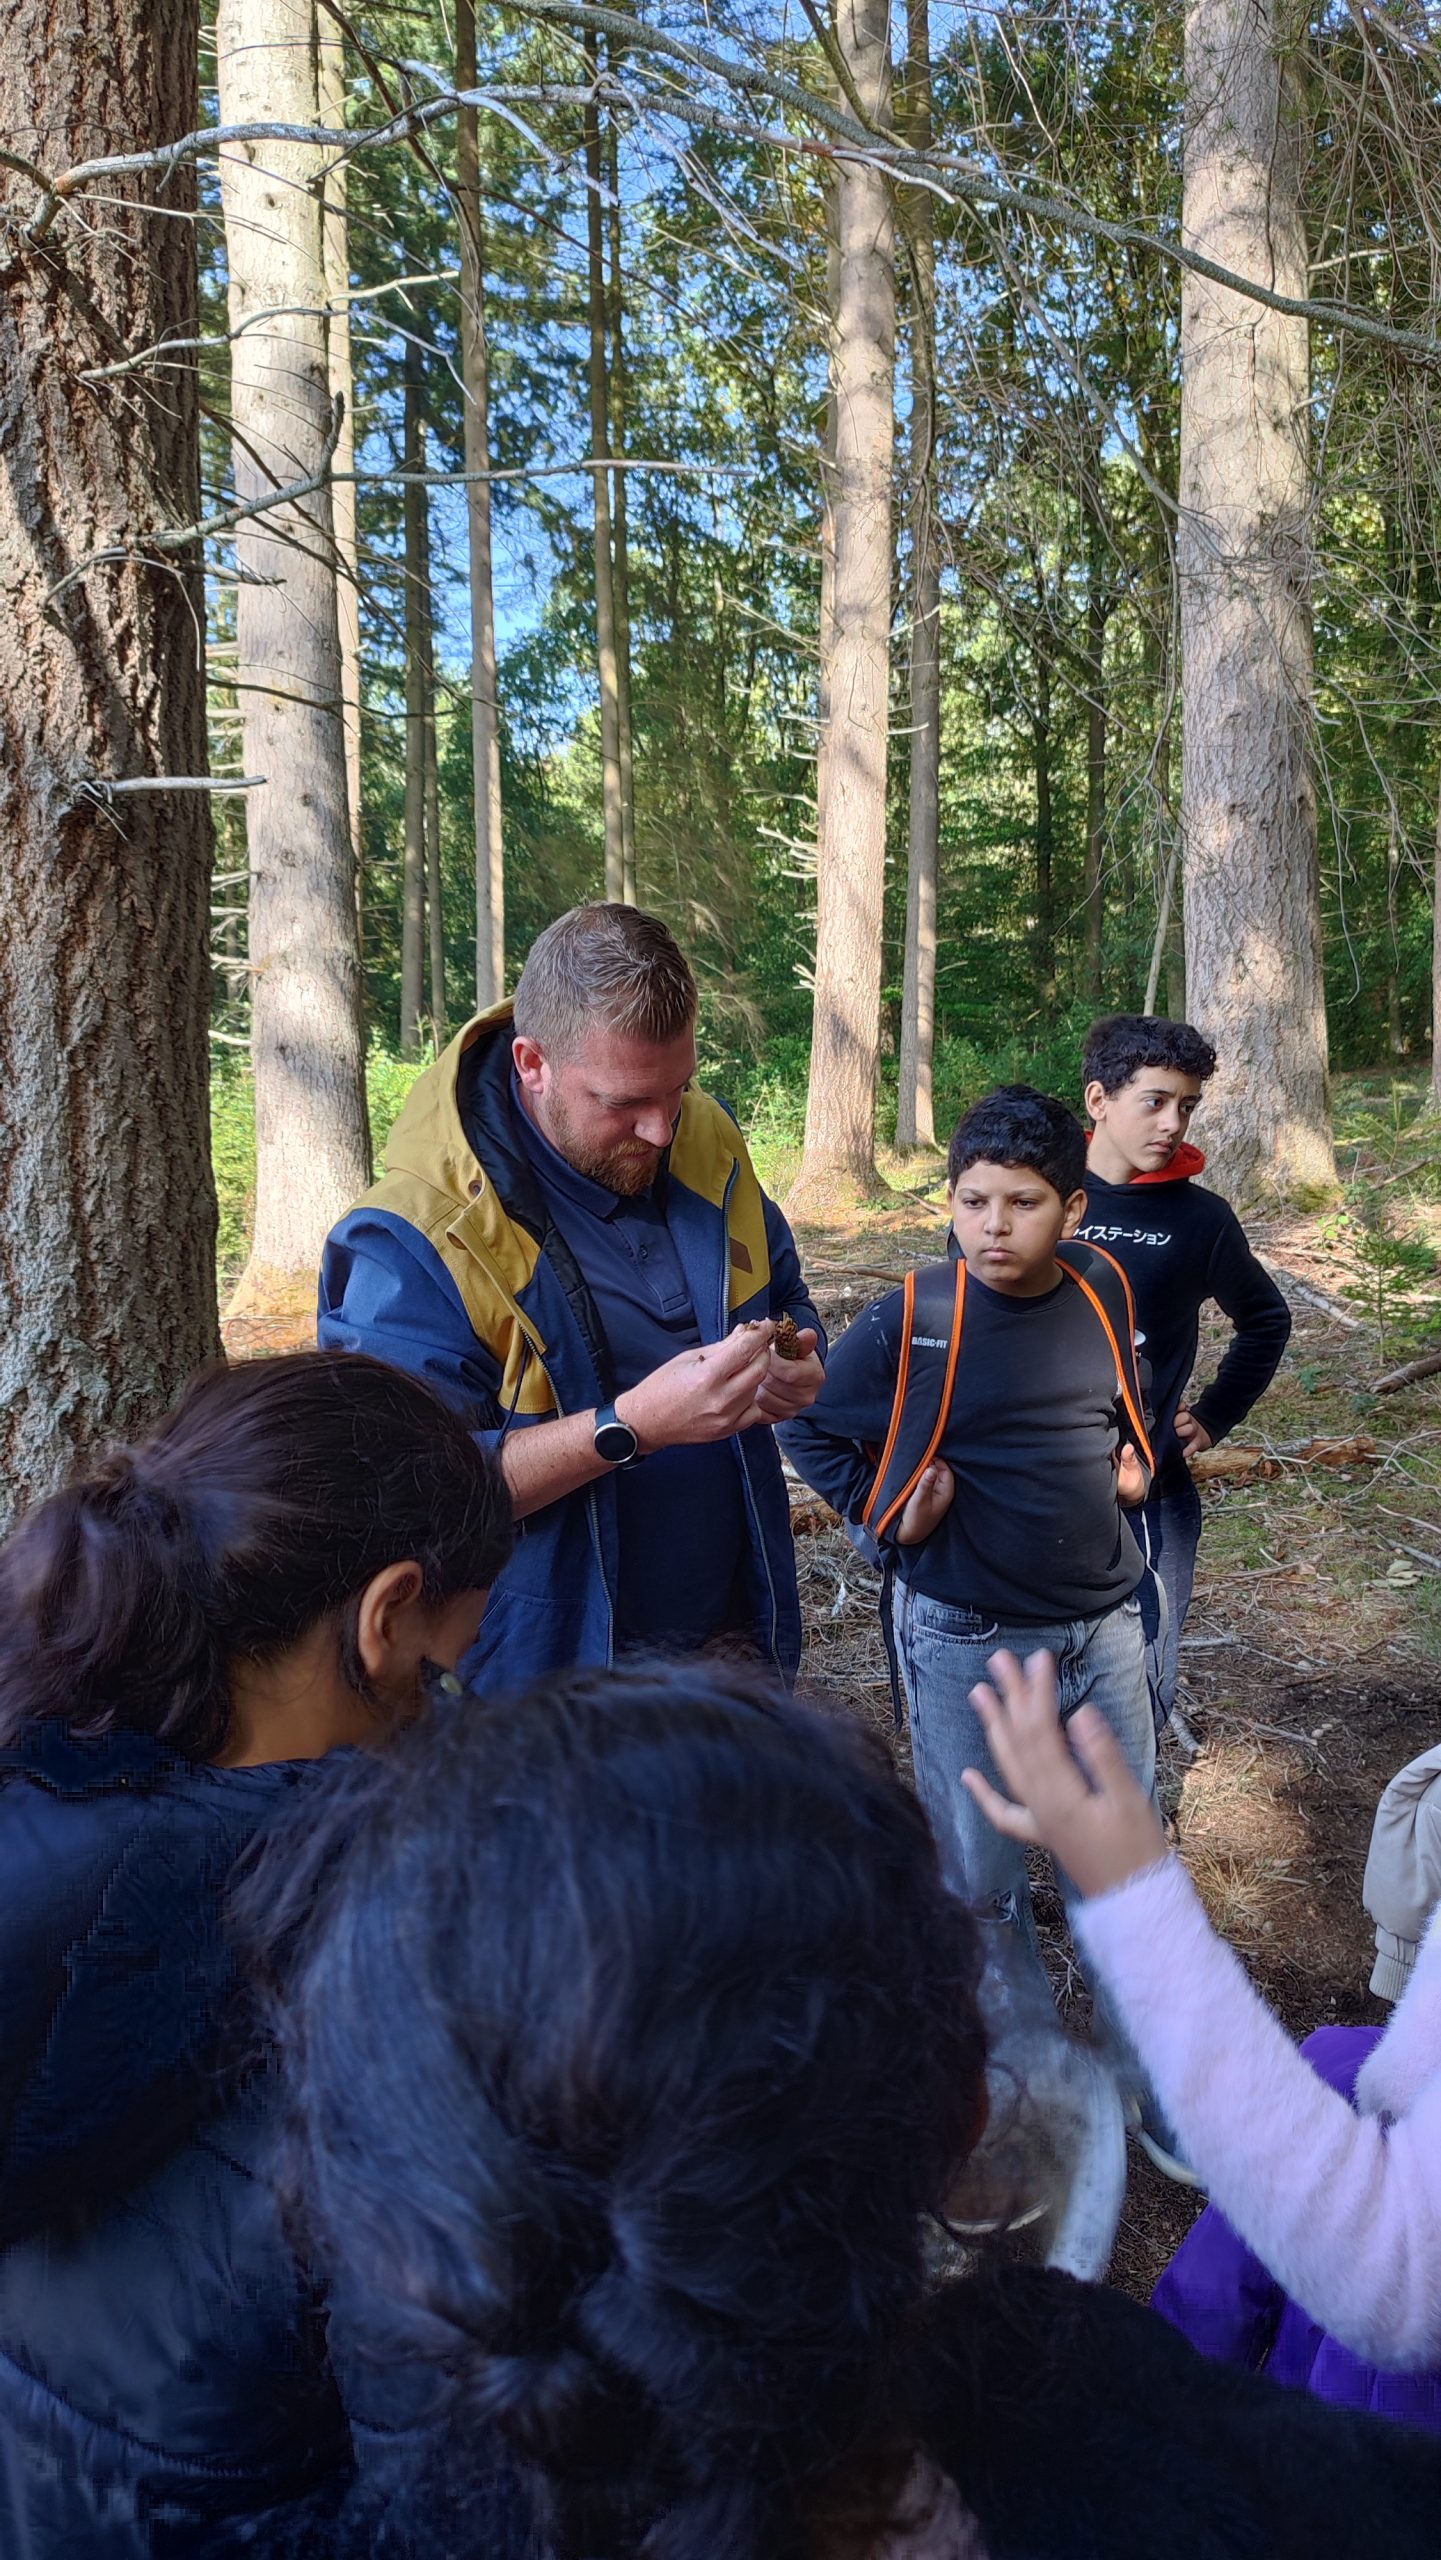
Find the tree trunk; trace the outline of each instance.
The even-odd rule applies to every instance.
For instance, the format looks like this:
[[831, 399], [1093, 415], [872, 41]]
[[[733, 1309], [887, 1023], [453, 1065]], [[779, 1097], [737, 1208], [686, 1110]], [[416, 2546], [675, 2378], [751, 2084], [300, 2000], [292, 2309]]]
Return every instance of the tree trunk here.
[[[815, 1209], [840, 1188], [873, 1186], [885, 857], [895, 310], [893, 220], [885, 179], [873, 168], [838, 162], [835, 172], [838, 279], [832, 327], [834, 569], [829, 620], [822, 634], [821, 697], [829, 710], [818, 767], [817, 940], [813, 1033], [803, 1160], [796, 1191], [797, 1206]], [[883, 0], [837, 0], [835, 29], [857, 91], [868, 112], [884, 123], [890, 108], [889, 16]]]
[[[1156, 742], [1153, 753], [1156, 855], [1153, 870], [1157, 886], [1157, 917], [1141, 1010], [1148, 1014], [1155, 1012], [1162, 961], [1175, 942], [1182, 897], [1181, 865], [1182, 843], [1175, 813], [1174, 769], [1176, 736], [1175, 704], [1172, 681], [1175, 660], [1172, 558], [1165, 517], [1160, 504], [1154, 504], [1151, 519], [1154, 594], [1166, 609], [1148, 618], [1143, 653], [1145, 690], [1151, 705]], [[1184, 1018], [1184, 1003], [1174, 1018]]]
[[1403, 1058], [1406, 1046], [1401, 1015], [1399, 979], [1398, 903], [1400, 868], [1399, 822], [1394, 800], [1389, 808], [1386, 877], [1386, 899], [1388, 954], [1386, 983], [1388, 1050], [1393, 1059]]
[[[1207, 1097], [1208, 1148], [1221, 1188], [1239, 1197], [1261, 1184], [1324, 1186], [1333, 1182], [1312, 750], [1313, 674], [1308, 518], [1308, 328], [1188, 274], [1182, 286], [1183, 365], [1179, 553], [1184, 681], [1183, 809], [1188, 994], [1200, 1026], [1217, 1039], [1220, 1065]], [[1301, 192], [1304, 137], [1295, 73], [1283, 54], [1284, 33], [1273, 0], [1190, 0], [1186, 28], [1185, 236], [1194, 249], [1294, 296], [1306, 293], [1308, 270]]]
[[425, 669], [425, 631], [427, 615], [427, 491], [417, 477], [425, 468], [423, 356], [413, 334], [407, 338], [404, 361], [403, 418], [404, 634], [405, 710], [401, 973], [399, 1034], [402, 1053], [413, 1057], [420, 1047], [424, 991], [425, 885], [425, 735], [428, 697]]
[[[1432, 1102], [1435, 1109], [1441, 1112], [1441, 786], [1438, 786], [1437, 814], [1434, 845], [1432, 967]], [[3, 943], [0, 943], [0, 959], [3, 959]]]
[[[940, 547], [936, 500], [935, 444], [936, 436], [934, 298], [935, 254], [933, 199], [925, 189], [916, 189], [908, 210], [913, 299], [911, 332], [912, 586], [909, 683], [910, 771], [907, 898], [897, 1109], [897, 1148], [934, 1146], [933, 1077], [937, 932], [941, 694], [940, 675]], [[932, 142], [928, 0], [909, 0], [907, 74], [909, 136], [913, 150], [928, 151]]]
[[447, 1012], [445, 978], [445, 938], [437, 722], [434, 595], [427, 507], [422, 513], [422, 662], [424, 686], [423, 752], [426, 909], [428, 933], [431, 1030], [437, 1055], [447, 1038]]
[[[105, 781], [206, 774], [205, 678], [195, 639], [205, 616], [198, 547], [157, 570], [123, 559], [85, 573], [47, 607], [49, 591], [90, 555], [200, 518], [197, 376], [184, 366], [83, 385], [80, 371], [198, 329], [193, 174], [184, 164], [164, 175], [108, 181], [105, 206], [61, 214], [44, 248], [25, 248], [10, 229], [0, 342], [0, 843], [0, 1522], [51, 1491], [102, 1442], [138, 1431], [170, 1404], [193, 1368], [216, 1352], [215, 1205], [208, 1149], [209, 802], [203, 793], [134, 793], [104, 808], [92, 794]], [[0, 31], [0, 131], [56, 171], [98, 154], [152, 147], [192, 129], [197, 91], [196, 14], [183, 0], [13, 0]], [[34, 190], [9, 172], [0, 181], [12, 221], [30, 218]]]
[[1055, 933], [1052, 693], [1051, 664], [1043, 649], [1037, 649], [1036, 708], [1032, 723], [1036, 807], [1035, 833], [1036, 930], [1035, 941], [1037, 988], [1041, 1008], [1048, 1018], [1054, 1011], [1057, 995]]
[[[237, 641], [247, 770], [266, 779], [247, 799], [252, 1030], [256, 1109], [256, 1214], [251, 1253], [234, 1305], [255, 1312], [309, 1293], [326, 1232], [370, 1178], [354, 871], [349, 827], [332, 511], [328, 487], [253, 519], [238, 533]], [[315, 475], [322, 467], [331, 430], [321, 213], [316, 181], [324, 156], [313, 146], [270, 142], [235, 145], [221, 157], [231, 328], [235, 483], [243, 501]], [[314, 0], [220, 0], [216, 36], [221, 120], [314, 123], [319, 115]]]
[[[629, 586], [627, 473], [619, 468], [613, 473], [613, 589], [617, 690], [617, 731], [621, 802], [623, 897], [627, 903], [636, 903], [634, 752], [631, 710], [631, 632]], [[626, 451], [626, 373], [625, 368], [622, 216], [617, 125], [613, 113], [608, 120], [608, 181], [612, 197], [609, 213], [610, 266], [608, 304], [610, 331], [609, 370], [609, 426], [611, 455], [622, 462]]]
[[[322, 208], [323, 253], [328, 320], [328, 375], [331, 394], [343, 404], [332, 497], [337, 577], [337, 614], [344, 712], [347, 812], [356, 883], [357, 931], [363, 947], [364, 888], [361, 783], [361, 685], [357, 491], [352, 475], [355, 468], [354, 376], [351, 337], [346, 163], [340, 162], [327, 169]], [[318, 17], [320, 122], [336, 130], [346, 122], [344, 37], [337, 23], [322, 12]]]
[[[612, 528], [608, 469], [601, 467], [590, 472], [593, 495], [594, 557], [598, 669], [600, 697], [606, 897], [615, 902], [625, 898], [625, 874]], [[593, 95], [584, 112], [588, 258], [589, 382], [592, 458], [600, 466], [609, 461], [608, 325], [603, 206], [604, 160], [598, 103]], [[584, 39], [588, 75], [593, 85], [599, 78], [599, 48], [594, 33]]]
[[[490, 469], [488, 346], [485, 309], [484, 244], [477, 110], [470, 106], [459, 111], [457, 135], [457, 206], [461, 238], [461, 313], [460, 354], [464, 417], [464, 467], [466, 471], [472, 652], [471, 686], [476, 854], [476, 1001], [482, 1011], [499, 1001], [505, 989], [505, 905], [498, 684], [494, 606], [491, 489], [483, 474]], [[457, 87], [473, 90], [477, 80], [474, 0], [456, 0]]]
[[1083, 901], [1084, 925], [1083, 992], [1088, 1002], [1098, 1009], [1102, 1001], [1104, 949], [1107, 713], [1104, 666], [1107, 607], [1104, 579], [1104, 530], [1100, 508], [1100, 452], [1098, 442], [1090, 447], [1085, 460], [1082, 504], [1086, 533], [1087, 623], [1087, 809]]

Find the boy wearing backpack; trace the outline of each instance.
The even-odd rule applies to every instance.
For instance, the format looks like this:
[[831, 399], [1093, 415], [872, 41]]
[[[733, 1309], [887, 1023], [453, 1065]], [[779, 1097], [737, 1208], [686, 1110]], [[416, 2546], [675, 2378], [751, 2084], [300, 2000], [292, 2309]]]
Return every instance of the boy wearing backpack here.
[[1019, 1085], [997, 1090], [966, 1113], [949, 1144], [948, 1189], [955, 1259], [925, 1267], [862, 1314], [834, 1346], [817, 1404], [778, 1433], [795, 1470], [848, 1521], [868, 1528], [880, 1548], [909, 1701], [916, 1776], [953, 1887], [1017, 1928], [1040, 1964], [1022, 1849], [993, 1830], [961, 1781], [967, 1766], [993, 1776], [984, 1730], [969, 1697], [998, 1647], [1026, 1656], [1042, 1646], [1055, 1654], [1063, 1718], [1088, 1700], [1104, 1713], [1142, 1785], [1154, 1786], [1155, 1732], [1137, 1593], [1144, 1563], [1123, 1511], [1143, 1501], [1151, 1479], [1150, 1453], [1126, 1277], [1102, 1249], [1072, 1242], [1085, 1210], [1085, 1138], [1066, 1106]]
[[[1191, 1025], [1159, 1017], [1118, 1015], [1096, 1021], [1087, 1036], [1083, 1066], [1085, 1108], [1093, 1125], [1085, 1174], [1086, 1210], [1076, 1234], [1108, 1251], [1127, 1273], [1136, 1303], [1137, 1337], [1151, 1372], [1156, 1476], [1143, 1513], [1147, 1547], [1168, 1602], [1163, 1641], [1158, 1639], [1155, 1683], [1162, 1720], [1174, 1706], [1180, 1638], [1191, 1594], [1203, 1512], [1186, 1462], [1238, 1425], [1271, 1382], [1288, 1342], [1292, 1318], [1284, 1296], [1255, 1256], [1231, 1207], [1197, 1181], [1206, 1159], [1186, 1134], [1217, 1060], [1213, 1046]], [[1233, 1324], [1233, 1336], [1214, 1379], [1191, 1400], [1183, 1402], [1196, 1358], [1200, 1309], [1213, 1299]]]

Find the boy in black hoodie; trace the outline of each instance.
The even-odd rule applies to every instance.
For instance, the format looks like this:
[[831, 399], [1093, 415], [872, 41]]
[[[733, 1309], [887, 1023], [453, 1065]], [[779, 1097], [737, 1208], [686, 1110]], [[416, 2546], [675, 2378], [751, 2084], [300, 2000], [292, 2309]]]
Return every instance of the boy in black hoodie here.
[[[1085, 1181], [1087, 1208], [1077, 1234], [1111, 1254], [1127, 1272], [1135, 1300], [1137, 1341], [1151, 1368], [1156, 1476], [1143, 1511], [1153, 1559], [1168, 1599], [1169, 1621], [1157, 1682], [1160, 1707], [1168, 1715], [1175, 1697], [1180, 1637], [1191, 1593], [1203, 1511], [1186, 1460], [1210, 1447], [1243, 1420], [1272, 1380], [1290, 1335], [1291, 1317], [1284, 1297], [1253, 1253], [1230, 1205], [1195, 1181], [1206, 1160], [1186, 1135], [1216, 1061], [1213, 1046], [1189, 1024], [1151, 1016], [1114, 1015], [1095, 1022], [1087, 1037], [1083, 1066], [1085, 1108], [1093, 1125]], [[1190, 1401], [1183, 1401], [1196, 1357], [1200, 1309], [1213, 1299], [1233, 1324], [1233, 1337], [1214, 1379]]]

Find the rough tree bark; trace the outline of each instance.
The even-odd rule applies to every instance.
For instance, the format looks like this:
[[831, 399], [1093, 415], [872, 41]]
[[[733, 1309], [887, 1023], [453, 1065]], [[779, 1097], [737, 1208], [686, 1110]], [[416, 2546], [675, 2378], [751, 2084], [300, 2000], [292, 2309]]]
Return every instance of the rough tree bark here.
[[[197, 379], [184, 365], [85, 386], [80, 371], [198, 328], [193, 185], [183, 165], [165, 180], [116, 180], [80, 220], [62, 214], [42, 247], [27, 247], [17, 227], [34, 209], [34, 189], [17, 173], [0, 172], [6, 223], [0, 326], [0, 934], [0, 1522], [50, 1491], [97, 1445], [145, 1426], [216, 1347], [215, 1208], [208, 1149], [209, 805], [204, 793], [130, 793], [106, 809], [95, 795], [104, 782], [207, 771], [199, 551], [153, 569], [126, 561], [87, 571], [47, 608], [50, 591], [96, 552], [200, 517]], [[175, 0], [12, 0], [0, 31], [0, 131], [55, 172], [97, 153], [153, 147], [193, 127], [198, 76], [196, 11]]]
[[445, 977], [445, 937], [438, 748], [434, 591], [432, 579], [428, 505], [422, 512], [421, 656], [424, 692], [423, 755], [425, 851], [425, 898], [429, 964], [429, 1005], [432, 1040], [437, 1054], [447, 1038], [447, 1011]]
[[[237, 640], [247, 769], [265, 780], [247, 799], [252, 1032], [257, 1138], [255, 1230], [233, 1311], [255, 1313], [308, 1296], [326, 1231], [370, 1178], [354, 866], [349, 827], [332, 509], [329, 486], [251, 520], [238, 534]], [[235, 483], [243, 501], [310, 478], [322, 470], [332, 435], [319, 174], [325, 157], [316, 147], [270, 141], [235, 145], [220, 160], [229, 274]], [[319, 112], [315, 0], [220, 0], [215, 31], [221, 121], [315, 123]]]
[[1101, 511], [1099, 439], [1089, 447], [1083, 468], [1082, 511], [1086, 537], [1087, 667], [1087, 806], [1083, 896], [1084, 926], [1083, 991], [1088, 1001], [1098, 1008], [1102, 1000], [1104, 951], [1107, 713], [1105, 686], [1105, 642], [1108, 614], [1104, 572], [1105, 534]]
[[[875, 169], [841, 163], [836, 168], [837, 295], [832, 315], [833, 565], [829, 614], [823, 627], [820, 693], [827, 712], [818, 767], [817, 923], [814, 1019], [803, 1160], [794, 1195], [799, 1210], [818, 1209], [841, 1188], [873, 1186], [885, 854], [895, 298], [893, 218], [885, 180]], [[883, 0], [837, 0], [835, 28], [856, 91], [870, 116], [885, 122], [890, 110], [889, 16]]]
[[[1310, 586], [1307, 327], [1188, 274], [1183, 281], [1179, 562], [1183, 660], [1183, 796], [1186, 956], [1189, 1001], [1201, 1027], [1216, 1036], [1221, 1064], [1207, 1098], [1208, 1151], [1221, 1187], [1238, 1198], [1261, 1185], [1327, 1185], [1335, 1179], [1330, 1134], [1312, 744], [1313, 662]], [[1187, 111], [1183, 221], [1190, 246], [1294, 296], [1307, 292], [1307, 253], [1301, 197], [1304, 136], [1295, 75], [1275, 0], [1189, 0], [1185, 46]]]
[[[940, 674], [940, 531], [935, 498], [935, 246], [933, 200], [924, 189], [916, 189], [907, 214], [913, 301], [911, 336], [912, 583], [909, 686], [910, 768], [907, 899], [897, 1106], [897, 1146], [903, 1148], [934, 1146], [933, 1069], [937, 935], [941, 695]], [[911, 147], [929, 151], [932, 137], [928, 0], [909, 0], [907, 15], [907, 108]]]
[[[590, 474], [593, 494], [594, 572], [601, 724], [606, 897], [614, 902], [625, 899], [625, 876], [614, 590], [613, 540], [608, 469], [596, 468]], [[599, 104], [593, 94], [584, 111], [584, 154], [586, 174], [589, 345], [588, 366], [592, 459], [603, 466], [609, 459], [608, 323], [603, 204], [604, 163]], [[594, 89], [600, 75], [598, 38], [591, 32], [585, 38], [587, 72]]]
[[405, 739], [401, 917], [402, 927], [399, 1034], [402, 1053], [409, 1056], [419, 1051], [424, 995], [425, 887], [425, 730], [428, 698], [424, 658], [427, 493], [418, 476], [425, 468], [423, 359], [413, 333], [406, 340], [403, 370], [402, 468], [406, 476], [403, 491]]
[[[357, 506], [355, 467], [354, 378], [351, 343], [347, 165], [339, 161], [326, 172], [322, 210], [322, 238], [328, 321], [328, 376], [332, 397], [343, 403], [332, 496], [337, 582], [337, 614], [344, 712], [347, 814], [356, 881], [358, 930], [363, 940], [363, 850], [361, 796], [361, 684]], [[344, 128], [346, 103], [344, 37], [335, 21], [322, 12], [318, 20], [320, 121], [332, 129]]]
[[[627, 473], [621, 468], [613, 473], [613, 594], [616, 654], [617, 734], [621, 799], [622, 896], [633, 905], [637, 900], [634, 747], [631, 707], [631, 629], [629, 575]], [[610, 453], [622, 462], [626, 451], [626, 379], [624, 333], [623, 237], [617, 124], [613, 113], [607, 127], [607, 172], [612, 201], [608, 210], [610, 269], [608, 284]]]
[[[505, 986], [505, 897], [499, 707], [494, 604], [491, 488], [481, 475], [490, 469], [488, 345], [485, 306], [484, 239], [477, 110], [465, 107], [459, 111], [457, 134], [457, 208], [461, 241], [461, 310], [460, 355], [464, 418], [464, 467], [466, 471], [472, 652], [471, 692], [476, 852], [476, 1001], [482, 1011], [500, 1000]], [[474, 89], [477, 78], [474, 0], [456, 0], [457, 88]]]

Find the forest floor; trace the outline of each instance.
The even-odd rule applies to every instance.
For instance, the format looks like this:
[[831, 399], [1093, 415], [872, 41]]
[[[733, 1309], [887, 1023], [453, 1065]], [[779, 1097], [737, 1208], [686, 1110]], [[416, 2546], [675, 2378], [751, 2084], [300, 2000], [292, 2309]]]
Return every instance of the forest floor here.
[[[1413, 1344], [1382, 1336], [1425, 1321], [1436, 1295], [1408, 1274], [1408, 1305], [1377, 1284], [1359, 1223], [1280, 1211], [1249, 1222], [1249, 1233], [1293, 1305], [1294, 1331], [1279, 1377], [1202, 1488], [1205, 1518], [1195, 1596], [1184, 1639], [1179, 1711], [1162, 1744], [1162, 1793], [1181, 1851], [1216, 1922], [1289, 2028], [1299, 2036], [1324, 2021], [1378, 2021], [1388, 2013], [1368, 1992], [1374, 1942], [1359, 1896], [1375, 1801], [1405, 1760], [1441, 1739], [1441, 1378], [1377, 1399], [1374, 1384]], [[808, 1640], [802, 1679], [848, 1700], [889, 1733], [889, 1684], [876, 1614], [876, 1585], [831, 1519], [795, 1485], [792, 1505]], [[912, 1261], [935, 1256], [944, 1226], [941, 1166], [892, 1171], [899, 1189], [843, 1227], [801, 1232], [802, 1255], [825, 1321], [838, 1331]], [[1132, 2175], [1112, 2276], [1143, 2298], [1201, 2201], [1161, 2178], [1132, 2145]], [[1090, 2007], [1073, 1964], [1058, 1895], [1039, 1864], [1035, 1891], [1058, 1999], [1082, 2033]], [[1441, 1211], [1410, 1195], [1398, 1229], [1441, 1246]], [[1211, 1375], [1228, 1331], [1220, 1320], [1204, 1325], [1197, 1375]], [[1341, 1161], [1363, 1183], [1385, 1178], [1386, 1167], [1352, 1145]], [[1305, 1444], [1321, 1442], [1347, 1462], [1318, 1463]]]

